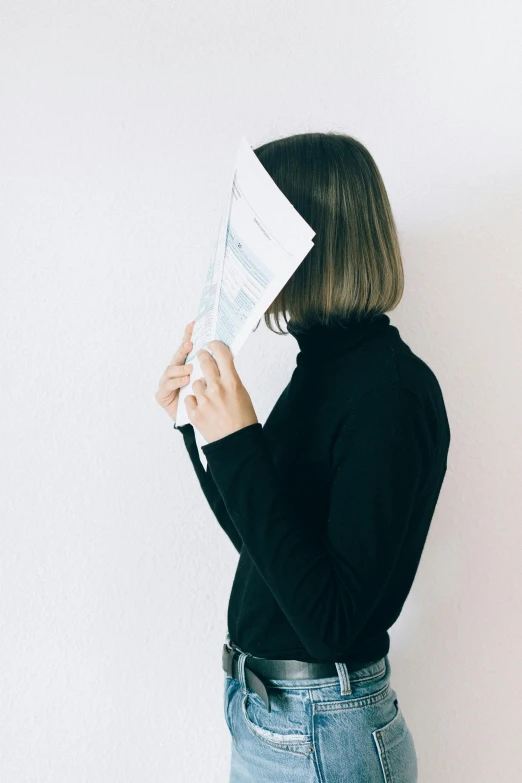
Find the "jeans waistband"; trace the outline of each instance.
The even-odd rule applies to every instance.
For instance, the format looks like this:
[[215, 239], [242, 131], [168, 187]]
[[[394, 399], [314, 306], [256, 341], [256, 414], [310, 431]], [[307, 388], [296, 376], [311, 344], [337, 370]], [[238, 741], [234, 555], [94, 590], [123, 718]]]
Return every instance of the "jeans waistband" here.
[[[350, 681], [350, 676], [347, 665], [343, 662], [327, 663], [317, 663], [304, 661], [260, 658], [244, 651], [231, 640], [227, 633], [227, 642], [223, 645], [222, 658], [222, 668], [229, 676], [239, 680], [244, 694], [249, 687], [256, 692], [263, 700], [270, 712], [270, 701], [267, 689], [263, 680], [303, 680], [333, 677], [339, 677], [340, 695], [350, 695], [352, 691]], [[361, 663], [350, 667], [352, 671], [358, 671], [381, 665], [379, 661]]]
[[[333, 662], [323, 663], [300, 661], [296, 660], [270, 659], [255, 656], [243, 650], [232, 640], [227, 631], [226, 640], [227, 645], [239, 653], [247, 654], [249, 668], [268, 679], [307, 679], [331, 677], [338, 677], [338, 665]], [[380, 660], [353, 660], [346, 664], [351, 673], [361, 669], [365, 669], [378, 664]]]

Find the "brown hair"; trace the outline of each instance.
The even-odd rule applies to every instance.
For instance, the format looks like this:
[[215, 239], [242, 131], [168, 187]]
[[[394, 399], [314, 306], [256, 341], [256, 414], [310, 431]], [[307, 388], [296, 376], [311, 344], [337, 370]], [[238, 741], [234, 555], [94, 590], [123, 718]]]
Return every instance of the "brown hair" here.
[[[267, 142], [253, 151], [283, 193], [316, 233], [313, 238], [314, 246], [290, 278], [264, 314], [265, 323], [272, 332], [283, 334], [280, 317], [288, 324], [287, 313], [294, 325], [305, 327], [314, 322], [330, 323], [339, 319], [372, 317], [393, 309], [400, 303], [404, 288], [404, 274], [397, 232], [385, 186], [375, 161], [362, 143], [350, 136], [336, 132], [300, 134]], [[271, 316], [275, 320], [277, 330], [271, 326]]]

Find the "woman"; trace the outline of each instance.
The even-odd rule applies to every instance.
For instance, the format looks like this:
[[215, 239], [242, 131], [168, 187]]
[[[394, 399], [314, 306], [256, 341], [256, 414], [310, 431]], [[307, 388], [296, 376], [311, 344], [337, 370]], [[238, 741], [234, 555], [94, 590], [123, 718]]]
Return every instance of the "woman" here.
[[[232, 737], [230, 783], [378, 782], [413, 783], [417, 780], [417, 752], [397, 695], [390, 682], [389, 628], [396, 622], [413, 582], [445, 473], [450, 434], [442, 393], [433, 371], [411, 351], [385, 313], [397, 306], [403, 294], [403, 269], [395, 224], [383, 181], [371, 154], [356, 139], [337, 133], [307, 133], [267, 143], [254, 151], [273, 179], [316, 233], [313, 248], [264, 315], [267, 326], [283, 335], [281, 316], [300, 348], [292, 375], [264, 425], [259, 424], [249, 395], [238, 376], [230, 350], [219, 340], [197, 354], [205, 378], [193, 382], [193, 393], [185, 399], [190, 424], [179, 427], [202, 488], [217, 519], [240, 555], [228, 609], [228, 636], [222, 652], [226, 722]], [[156, 398], [175, 422], [179, 388], [188, 381], [192, 366], [183, 363], [191, 347], [193, 322], [186, 327], [183, 342], [161, 380]], [[207, 469], [202, 466], [195, 441], [194, 426], [203, 434]]]

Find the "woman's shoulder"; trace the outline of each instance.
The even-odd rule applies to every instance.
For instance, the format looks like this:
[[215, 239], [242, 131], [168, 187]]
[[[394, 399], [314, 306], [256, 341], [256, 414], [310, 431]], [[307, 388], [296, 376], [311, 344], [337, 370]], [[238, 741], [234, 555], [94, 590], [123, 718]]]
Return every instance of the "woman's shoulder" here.
[[[424, 427], [432, 444], [441, 443], [449, 445], [450, 432], [448, 418], [442, 389], [436, 374], [427, 361], [419, 356], [401, 337], [394, 327], [387, 340], [376, 342], [365, 351], [361, 351], [351, 364], [346, 366], [343, 410], [338, 412], [343, 420], [354, 423], [356, 419], [370, 421], [384, 420], [388, 417], [401, 417], [405, 420], [416, 420], [419, 431]], [[338, 389], [343, 387], [343, 373], [340, 373]]]
[[332, 367], [335, 383], [344, 389], [349, 406], [357, 405], [368, 395], [377, 399], [395, 398], [399, 395], [405, 398], [416, 396], [422, 404], [444, 405], [442, 390], [436, 374], [428, 362], [417, 354], [402, 337], [396, 327], [390, 325], [380, 339], [369, 341], [367, 345], [361, 345], [360, 350], [345, 355]]

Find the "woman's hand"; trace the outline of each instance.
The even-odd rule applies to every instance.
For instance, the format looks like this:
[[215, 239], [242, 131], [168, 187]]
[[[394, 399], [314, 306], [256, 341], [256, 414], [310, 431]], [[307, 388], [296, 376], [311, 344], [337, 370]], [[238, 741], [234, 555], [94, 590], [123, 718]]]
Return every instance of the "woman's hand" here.
[[184, 400], [188, 416], [194, 427], [198, 429], [208, 443], [212, 442], [258, 421], [249, 395], [237, 373], [231, 351], [224, 343], [218, 340], [214, 340], [207, 343], [215, 358], [205, 349], [198, 351], [197, 356], [204, 378], [192, 382], [193, 394], [186, 396]]
[[191, 373], [193, 369], [193, 364], [183, 364], [192, 347], [191, 337], [195, 321], [193, 321], [185, 327], [182, 343], [174, 355], [171, 362], [167, 367], [159, 382], [159, 388], [155, 396], [156, 400], [172, 419], [175, 423], [176, 420], [179, 396], [179, 389], [189, 383]]

